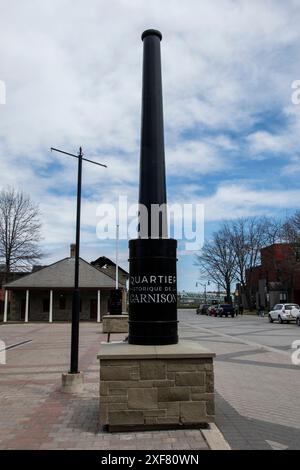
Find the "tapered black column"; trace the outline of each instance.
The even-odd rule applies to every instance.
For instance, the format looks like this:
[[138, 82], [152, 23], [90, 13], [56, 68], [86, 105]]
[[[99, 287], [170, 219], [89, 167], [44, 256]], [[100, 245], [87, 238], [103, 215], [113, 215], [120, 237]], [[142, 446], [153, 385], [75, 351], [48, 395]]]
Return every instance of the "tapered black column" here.
[[[166, 193], [165, 163], [164, 142], [163, 110], [162, 91], [161, 64], [160, 42], [162, 38], [161, 32], [154, 30], [147, 30], [142, 35], [144, 49], [143, 62], [142, 114], [141, 135], [140, 172], [139, 203], [145, 205], [148, 210], [148, 234], [150, 238], [151, 232], [150, 228], [151, 220], [151, 204], [166, 204], [167, 200]], [[156, 236], [162, 236], [167, 237], [166, 214], [165, 207], [163, 207]], [[147, 227], [143, 227], [147, 233]], [[152, 224], [156, 223], [153, 219]]]
[[141, 129], [140, 179], [139, 186], [139, 204], [145, 208], [140, 210], [138, 239], [129, 241], [129, 258], [130, 270], [129, 293], [129, 344], [154, 345], [174, 344], [178, 342], [177, 323], [177, 294], [176, 257], [177, 241], [167, 238], [165, 160], [164, 143], [160, 42], [162, 38], [161, 32], [154, 30], [147, 30], [142, 35], [144, 51], [143, 62], [142, 118]]

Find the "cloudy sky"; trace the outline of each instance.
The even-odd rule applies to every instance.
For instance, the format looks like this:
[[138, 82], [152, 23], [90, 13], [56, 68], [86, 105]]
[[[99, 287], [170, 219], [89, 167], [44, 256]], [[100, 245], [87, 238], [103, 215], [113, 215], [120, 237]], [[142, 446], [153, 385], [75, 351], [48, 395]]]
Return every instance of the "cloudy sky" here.
[[[142, 67], [142, 31], [149, 28], [160, 29], [163, 35], [162, 58], [168, 199], [170, 203], [204, 203], [205, 215], [205, 237], [209, 236], [223, 219], [246, 215], [263, 214], [284, 218], [300, 206], [300, 107], [291, 102], [292, 82], [300, 78], [300, 6], [299, 1], [179, 0], [89, 0], [85, 2], [76, 0], [0, 0], [1, 11], [0, 22], [0, 79], [6, 83], [6, 104], [0, 106], [0, 187], [11, 185], [30, 194], [32, 199], [40, 204], [42, 214], [45, 258], [43, 262], [51, 262], [68, 255], [69, 245], [74, 239], [75, 213], [76, 163], [73, 159], [48, 151], [52, 145], [75, 153], [81, 144], [87, 157], [108, 164], [107, 169], [85, 164], [83, 177], [84, 195], [82, 210], [82, 256], [89, 261], [103, 254], [114, 258], [114, 242], [96, 238], [97, 208], [100, 203], [116, 203], [120, 194], [132, 202], [137, 201]], [[194, 290], [198, 274], [193, 252], [185, 252], [181, 242], [179, 248], [179, 289]], [[127, 241], [120, 243], [122, 266], [127, 267]]]

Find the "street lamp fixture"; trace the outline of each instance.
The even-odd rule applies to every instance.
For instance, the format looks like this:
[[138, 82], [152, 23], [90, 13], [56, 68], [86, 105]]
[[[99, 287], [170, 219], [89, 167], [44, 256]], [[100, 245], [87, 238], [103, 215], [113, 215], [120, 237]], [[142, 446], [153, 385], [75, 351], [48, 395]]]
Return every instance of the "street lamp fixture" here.
[[196, 282], [196, 286], [197, 288], [199, 284], [200, 286], [204, 287], [204, 302], [206, 305], [207, 301], [207, 286], [210, 285], [210, 281], [207, 281], [207, 283], [204, 283]]
[[51, 151], [53, 151], [68, 155], [78, 159], [77, 197], [76, 227], [75, 263], [74, 284], [72, 303], [72, 319], [71, 342], [70, 374], [78, 374], [78, 360], [79, 338], [79, 328], [80, 306], [79, 274], [79, 265], [80, 231], [81, 201], [82, 171], [82, 162], [83, 160], [96, 165], [107, 168], [106, 165], [93, 161], [83, 157], [82, 147], [80, 147], [77, 155], [63, 151], [59, 149], [51, 147]]

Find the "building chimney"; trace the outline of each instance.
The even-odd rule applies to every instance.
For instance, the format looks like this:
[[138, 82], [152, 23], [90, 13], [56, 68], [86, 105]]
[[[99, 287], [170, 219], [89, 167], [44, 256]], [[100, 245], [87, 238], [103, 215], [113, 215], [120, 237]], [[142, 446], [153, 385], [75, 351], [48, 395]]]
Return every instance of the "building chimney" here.
[[70, 246], [70, 256], [71, 258], [75, 258], [76, 244], [72, 243]]

